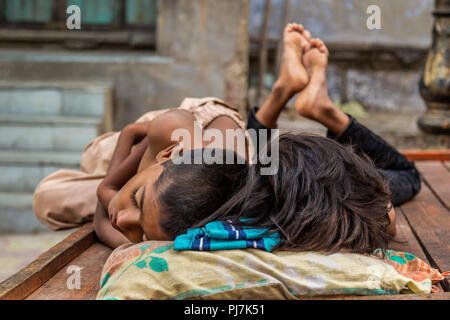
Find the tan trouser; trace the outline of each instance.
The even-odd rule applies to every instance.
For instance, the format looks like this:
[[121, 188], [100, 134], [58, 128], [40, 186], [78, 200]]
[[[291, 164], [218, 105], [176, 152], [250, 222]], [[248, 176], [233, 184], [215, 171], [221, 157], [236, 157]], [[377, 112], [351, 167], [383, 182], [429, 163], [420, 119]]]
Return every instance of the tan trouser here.
[[[88, 221], [92, 221], [97, 203], [96, 188], [105, 176], [117, 142], [120, 132], [109, 132], [97, 138], [88, 144], [82, 153], [81, 170], [74, 170], [62, 169], [53, 173], [41, 181], [34, 191], [33, 207], [36, 217], [45, 225], [54, 230], [77, 227]], [[241, 128], [245, 129], [245, 124], [236, 109], [232, 108], [217, 98], [206, 98], [200, 99], [186, 98], [178, 108], [191, 111], [195, 118], [204, 128], [216, 118], [222, 115], [230, 116]], [[149, 112], [140, 117], [136, 122], [150, 121], [158, 115], [167, 111], [168, 109]], [[250, 154], [252, 149], [248, 133], [247, 138]]]

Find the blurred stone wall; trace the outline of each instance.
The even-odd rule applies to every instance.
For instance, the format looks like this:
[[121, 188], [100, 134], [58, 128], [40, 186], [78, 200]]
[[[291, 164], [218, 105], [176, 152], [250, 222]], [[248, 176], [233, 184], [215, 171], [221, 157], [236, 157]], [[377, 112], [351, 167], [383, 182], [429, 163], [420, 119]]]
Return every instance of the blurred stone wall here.
[[[431, 43], [432, 12], [434, 7], [434, 0], [290, 0], [289, 21], [301, 23], [311, 31], [313, 35], [319, 37], [328, 42], [371, 43], [379, 43], [428, 48]], [[251, 0], [251, 14], [249, 24], [249, 32], [252, 37], [258, 37], [263, 14], [264, 0]], [[272, 11], [269, 36], [277, 38], [282, 30], [282, 8], [283, 0], [272, 0]], [[377, 5], [381, 8], [382, 30], [369, 30], [366, 26], [367, 15], [366, 11], [369, 5]]]
[[[235, 0], [231, 1], [211, 0], [207, 1], [203, 0], [165, 0], [160, 2], [160, 13], [158, 19], [158, 28], [157, 45], [159, 54], [172, 57], [179, 64], [195, 66], [197, 72], [201, 78], [199, 82], [187, 81], [186, 86], [190, 87], [192, 92], [201, 91], [203, 95], [220, 97], [232, 105], [245, 110], [247, 90], [248, 55], [248, 26], [249, 0]], [[213, 86], [208, 92], [200, 88]]]

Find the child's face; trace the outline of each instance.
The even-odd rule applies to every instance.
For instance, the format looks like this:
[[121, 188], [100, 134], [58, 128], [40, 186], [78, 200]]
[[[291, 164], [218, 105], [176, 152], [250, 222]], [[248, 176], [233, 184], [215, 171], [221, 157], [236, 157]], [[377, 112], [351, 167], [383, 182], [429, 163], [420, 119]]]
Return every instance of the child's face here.
[[133, 243], [142, 242], [144, 234], [147, 240], [171, 240], [161, 229], [159, 225], [160, 215], [159, 207], [154, 189], [154, 184], [162, 172], [164, 167], [158, 163], [138, 173], [124, 185], [111, 201], [109, 205], [108, 212], [112, 225], [121, 232]]

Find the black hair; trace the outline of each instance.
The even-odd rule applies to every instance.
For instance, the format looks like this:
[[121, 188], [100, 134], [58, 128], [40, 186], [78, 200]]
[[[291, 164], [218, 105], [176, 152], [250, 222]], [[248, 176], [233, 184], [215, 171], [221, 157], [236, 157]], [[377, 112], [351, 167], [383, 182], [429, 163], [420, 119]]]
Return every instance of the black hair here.
[[[369, 253], [378, 248], [385, 250], [391, 237], [386, 233], [390, 222], [388, 214], [391, 208], [388, 184], [377, 171], [370, 159], [357, 155], [351, 146], [344, 146], [331, 139], [321, 136], [293, 133], [286, 133], [279, 136], [279, 170], [273, 175], [261, 175], [261, 164], [257, 163], [249, 167], [246, 179], [239, 189], [233, 191], [233, 196], [200, 224], [210, 221], [230, 219], [237, 225], [267, 228], [272, 232], [280, 232], [285, 240], [277, 248], [305, 251], [335, 252], [341, 249], [347, 249], [356, 253]], [[270, 153], [271, 144], [267, 146]]]
[[[207, 218], [229, 200], [235, 191], [243, 187], [248, 174], [248, 164], [232, 150], [206, 148], [184, 151], [180, 157], [162, 163], [164, 168], [154, 185], [155, 189], [158, 194], [157, 200], [160, 207], [161, 215], [160, 226], [164, 232], [173, 237], [184, 233], [190, 228]], [[216, 159], [216, 162], [209, 164], [202, 160], [205, 153]], [[195, 159], [201, 159], [201, 164], [195, 164]]]
[[[289, 249], [303, 251], [319, 251], [331, 253], [344, 248], [356, 253], [371, 253], [378, 248], [385, 250], [391, 237], [386, 233], [390, 222], [388, 214], [391, 208], [388, 184], [377, 171], [370, 159], [355, 153], [351, 146], [344, 146], [331, 139], [319, 136], [286, 132], [278, 137], [279, 155], [279, 169], [274, 175], [261, 175], [262, 164], [258, 163], [250, 165], [237, 161], [232, 164], [185, 164], [177, 165], [170, 161], [165, 162], [163, 172], [155, 183], [162, 216], [160, 224], [164, 232], [174, 236], [184, 233], [189, 228], [202, 226], [211, 221], [231, 219], [236, 225], [264, 228], [268, 228], [272, 232], [280, 232], [285, 241], [279, 244], [278, 249]], [[189, 160], [203, 153], [204, 149], [187, 151], [183, 156]], [[235, 160], [238, 156], [232, 151], [225, 151], [223, 155], [223, 159], [231, 152]], [[268, 152], [271, 153], [272, 144], [268, 143]]]

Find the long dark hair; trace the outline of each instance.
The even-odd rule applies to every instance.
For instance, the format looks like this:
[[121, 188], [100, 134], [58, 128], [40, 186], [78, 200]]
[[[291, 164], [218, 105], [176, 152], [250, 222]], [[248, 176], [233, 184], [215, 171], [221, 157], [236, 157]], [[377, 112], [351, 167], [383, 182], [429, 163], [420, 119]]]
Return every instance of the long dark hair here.
[[[279, 136], [279, 169], [275, 175], [261, 175], [261, 164], [257, 163], [248, 168], [246, 178], [223, 205], [197, 225], [203, 225], [209, 221], [231, 219], [236, 225], [269, 228], [270, 232], [280, 232], [286, 240], [277, 248], [307, 251], [335, 252], [341, 249], [347, 249], [356, 253], [370, 253], [377, 248], [386, 249], [390, 236], [386, 233], [390, 222], [388, 214], [391, 208], [388, 184], [377, 171], [369, 159], [358, 156], [350, 146], [344, 146], [328, 138], [319, 136], [294, 133], [286, 133]], [[252, 218], [242, 222], [241, 218]], [[268, 147], [269, 153], [271, 147], [269, 143]]]

